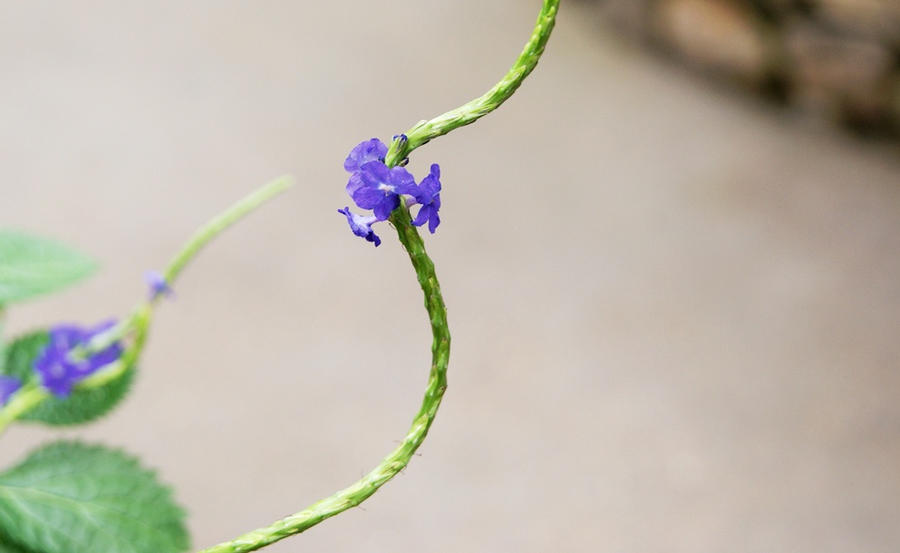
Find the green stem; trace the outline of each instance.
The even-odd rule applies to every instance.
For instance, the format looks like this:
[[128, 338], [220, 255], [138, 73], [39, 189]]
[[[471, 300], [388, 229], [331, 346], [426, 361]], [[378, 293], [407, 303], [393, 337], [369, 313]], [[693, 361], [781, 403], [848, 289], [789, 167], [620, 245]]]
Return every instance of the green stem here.
[[[105, 349], [128, 335], [133, 333], [133, 340], [119, 360], [104, 367], [76, 385], [77, 391], [101, 387], [121, 377], [134, 365], [143, 348], [152, 317], [152, 309], [159, 298], [155, 297], [139, 304], [130, 314], [109, 330], [95, 337], [85, 346], [72, 351], [71, 355], [83, 357]], [[290, 178], [282, 177], [264, 186], [233, 205], [199, 229], [173, 258], [163, 276], [171, 286], [188, 263], [195, 258], [201, 249], [229, 227], [270, 199], [284, 191], [291, 186]], [[25, 414], [51, 395], [36, 383], [25, 386], [10, 398], [9, 402], [0, 409], [0, 434], [12, 422]]]
[[0, 411], [0, 433], [2, 433], [8, 425], [35, 407], [47, 398], [49, 394], [45, 389], [36, 384], [32, 383], [24, 386], [10, 398], [8, 402]]
[[393, 140], [385, 161], [390, 166], [394, 166], [416, 149], [434, 138], [444, 135], [460, 127], [471, 124], [496, 109], [514, 94], [525, 79], [534, 69], [543, 53], [554, 27], [560, 0], [545, 0], [530, 38], [516, 61], [504, 77], [493, 87], [483, 95], [459, 107], [430, 120], [420, 122], [405, 133], [407, 141]]
[[200, 553], [233, 553], [254, 551], [290, 536], [300, 533], [325, 520], [362, 503], [406, 466], [418, 448], [423, 442], [434, 419], [447, 385], [446, 372], [449, 359], [450, 338], [445, 309], [433, 264], [426, 253], [421, 236], [411, 224], [408, 212], [404, 209], [398, 209], [392, 216], [392, 220], [397, 229], [401, 242], [407, 250], [425, 295], [425, 304], [430, 318], [434, 338], [432, 348], [432, 365], [423, 403], [402, 443], [385, 458], [378, 466], [357, 482], [327, 498], [323, 499], [301, 511], [276, 522], [269, 526], [252, 531], [228, 542], [204, 550]]
[[[450, 337], [445, 307], [433, 263], [427, 254], [422, 238], [411, 222], [408, 209], [401, 205], [390, 218], [396, 229], [401, 243], [408, 253], [424, 295], [433, 335], [431, 369], [423, 401], [403, 442], [362, 479], [297, 513], [231, 540], [201, 551], [198, 553], [243, 553], [257, 550], [308, 529], [327, 519], [362, 503], [407, 466], [415, 452], [423, 442], [436, 415], [447, 386], [446, 374], [450, 350]], [[536, 65], [552, 32], [560, 0], [545, 0], [532, 36], [513, 66], [500, 82], [484, 95], [460, 107], [426, 122], [419, 123], [406, 133], [407, 141], [398, 139], [393, 142], [386, 157], [386, 165], [394, 167], [415, 149], [432, 139], [475, 121], [498, 107], [513, 94]]]
[[[163, 274], [163, 278], [169, 286], [173, 286], [183, 269], [196, 257], [200, 250], [231, 226], [272, 198], [288, 189], [292, 184], [289, 177], [281, 177], [265, 185], [231, 206], [225, 211], [215, 217], [194, 233], [170, 262]], [[105, 349], [132, 331], [140, 331], [133, 328], [143, 308], [149, 302], [144, 302], [137, 307], [129, 317], [125, 318], [108, 331], [95, 337], [79, 352], [72, 352], [75, 354], [88, 355]], [[152, 307], [159, 299], [159, 295], [148, 300]], [[146, 314], [144, 324], [149, 324], [149, 314]]]
[[273, 197], [283, 192], [293, 184], [288, 177], [281, 177], [256, 191], [238, 202], [206, 224], [193, 235], [178, 254], [172, 260], [163, 275], [167, 283], [173, 284], [183, 269], [196, 255], [205, 246], [230, 226]]

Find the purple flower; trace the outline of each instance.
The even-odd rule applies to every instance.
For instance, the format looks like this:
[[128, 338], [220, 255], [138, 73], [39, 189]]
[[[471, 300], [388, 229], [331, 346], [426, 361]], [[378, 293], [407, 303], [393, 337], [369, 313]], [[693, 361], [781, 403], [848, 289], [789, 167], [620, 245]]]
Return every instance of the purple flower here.
[[388, 150], [387, 146], [377, 138], [373, 138], [359, 144], [353, 148], [344, 163], [345, 170], [351, 173], [361, 170], [362, 166], [371, 161], [381, 161], [383, 162]]
[[[384, 162], [389, 148], [376, 137], [355, 146], [344, 162], [344, 167], [351, 175], [345, 189], [359, 208], [373, 211], [372, 217], [354, 214], [346, 207], [337, 211], [346, 217], [352, 231], [356, 235], [362, 237], [378, 246], [382, 240], [371, 230], [374, 223], [389, 219], [391, 213], [403, 203], [407, 207], [417, 204], [422, 205], [412, 224], [419, 226], [429, 223], [428, 228], [433, 234], [440, 223], [439, 210], [441, 205], [440, 194], [441, 189], [440, 167], [433, 163], [429, 174], [417, 185], [413, 176], [403, 166], [389, 167]], [[402, 151], [408, 138], [404, 135], [395, 135], [395, 145]]]
[[381, 244], [381, 240], [374, 232], [371, 228], [371, 224], [377, 221], [375, 216], [364, 217], [351, 212], [347, 206], [343, 209], [339, 209], [338, 212], [345, 215], [352, 231], [356, 235], [374, 243], [376, 248]]
[[12, 395], [21, 388], [22, 382], [18, 379], [14, 377], [6, 375], [0, 375], [0, 406], [4, 406]]
[[163, 275], [155, 271], [148, 271], [144, 273], [144, 278], [149, 288], [150, 294], [150, 299], [153, 300], [162, 295], [163, 296], [170, 297], [174, 295], [174, 291], [170, 286]]
[[416, 189], [415, 181], [412, 175], [405, 169], [401, 167], [388, 168], [382, 161], [372, 161], [363, 165], [360, 171], [352, 176], [347, 186], [347, 191], [359, 207], [365, 209], [372, 209], [378, 221], [387, 220], [392, 211], [398, 207], [400, 202], [399, 194], [413, 194]]
[[413, 195], [418, 203], [422, 206], [412, 224], [416, 226], [422, 226], [427, 220], [429, 231], [433, 234], [440, 223], [440, 218], [438, 212], [441, 206], [440, 193], [441, 189], [440, 174], [440, 168], [438, 164], [432, 164], [429, 175], [424, 178]]
[[103, 367], [118, 360], [123, 352], [122, 346], [117, 341], [106, 348], [82, 359], [73, 359], [71, 354], [75, 348], [87, 344], [93, 337], [106, 331], [115, 326], [115, 320], [110, 320], [88, 330], [74, 325], [59, 325], [50, 330], [48, 343], [34, 364], [34, 370], [39, 374], [43, 386], [58, 397], [67, 397], [71, 392], [74, 385]]

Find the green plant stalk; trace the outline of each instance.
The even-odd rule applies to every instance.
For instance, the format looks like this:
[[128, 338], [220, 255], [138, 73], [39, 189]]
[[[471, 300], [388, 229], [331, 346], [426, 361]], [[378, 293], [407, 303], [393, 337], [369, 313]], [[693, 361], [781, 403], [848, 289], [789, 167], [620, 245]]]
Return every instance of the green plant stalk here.
[[[231, 206], [225, 211], [215, 217], [194, 233], [170, 262], [162, 275], [168, 285], [172, 286], [188, 263], [193, 260], [202, 249], [231, 226], [272, 198], [283, 192], [293, 185], [289, 177], [281, 177], [265, 185]], [[85, 355], [101, 351], [130, 332], [144, 303], [135, 309], [130, 317], [124, 319], [117, 325], [106, 332], [95, 337], [84, 349]], [[160, 298], [152, 298], [149, 303], [154, 304]]]
[[[155, 297], [139, 304], [128, 317], [106, 332], [97, 336], [81, 350], [72, 354], [84, 356], [105, 349], [110, 345], [133, 333], [133, 339], [121, 359], [104, 367], [76, 385], [76, 389], [83, 390], [101, 387], [123, 376], [136, 362], [143, 348], [152, 318], [153, 308], [159, 298]], [[282, 177], [267, 184], [236, 203], [210, 221], [196, 232], [173, 258], [164, 272], [165, 281], [171, 286], [189, 262], [194, 259], [201, 249], [232, 225], [275, 196], [283, 192], [293, 184], [288, 177]], [[10, 398], [7, 404], [0, 409], [0, 434], [11, 423], [36, 407], [51, 395], [43, 388], [33, 383], [25, 386]]]
[[35, 407], [50, 396], [46, 390], [36, 384], [32, 383], [24, 386], [10, 398], [6, 404], [0, 411], [0, 433], [2, 433], [8, 425]]
[[471, 124], [496, 109], [514, 94], [525, 79], [534, 69], [543, 53], [554, 27], [559, 6], [559, 0], [545, 0], [531, 36], [520, 55], [505, 76], [493, 87], [483, 95], [459, 107], [427, 121], [420, 121], [405, 133], [406, 141], [394, 140], [386, 157], [387, 165], [394, 166], [404, 159], [414, 150], [435, 138], [446, 134], [460, 127]]
[[407, 434], [400, 445], [387, 456], [378, 466], [357, 482], [327, 498], [321, 500], [301, 511], [278, 521], [269, 526], [252, 531], [228, 542], [203, 550], [202, 553], [233, 553], [254, 551], [285, 538], [302, 532], [323, 521], [363, 502], [405, 467], [424, 440], [433, 421], [447, 386], [446, 373], [449, 360], [450, 337], [445, 308], [433, 264], [425, 251], [423, 240], [411, 223], [408, 211], [401, 207], [390, 217], [396, 227], [401, 242], [408, 251], [420, 284], [425, 294], [425, 303], [431, 322], [433, 337], [431, 370], [423, 402]]
[[[390, 217], [398, 233], [399, 240], [408, 253], [424, 295], [433, 335], [431, 369], [422, 404], [401, 444], [364, 477], [350, 486], [266, 527], [260, 528], [228, 541], [203, 550], [198, 553], [243, 553], [257, 550], [288, 537], [303, 532], [325, 520], [359, 505], [406, 467], [419, 447], [424, 441], [436, 415], [446, 388], [450, 348], [450, 337], [445, 307], [433, 263], [428, 255], [418, 230], [412, 226], [408, 208], [401, 205]], [[406, 133], [407, 141], [395, 138], [386, 157], [388, 167], [396, 166], [415, 149], [432, 139], [474, 122], [498, 107], [513, 94], [537, 64], [554, 26], [560, 0], [545, 0], [532, 36], [519, 58], [500, 82], [484, 95], [460, 107], [428, 121], [419, 123]]]
[[270, 199], [286, 190], [292, 186], [291, 178], [281, 177], [267, 184], [238, 202], [210, 221], [196, 232], [169, 264], [163, 275], [167, 283], [172, 284], [177, 278], [185, 267], [197, 254], [200, 250], [229, 227]]

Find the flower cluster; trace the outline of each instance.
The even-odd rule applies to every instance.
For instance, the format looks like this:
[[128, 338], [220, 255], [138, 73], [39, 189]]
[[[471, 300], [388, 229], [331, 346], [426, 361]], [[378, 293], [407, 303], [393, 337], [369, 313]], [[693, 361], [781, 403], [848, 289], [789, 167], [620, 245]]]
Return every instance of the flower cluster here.
[[91, 375], [99, 369], [116, 361], [122, 356], [123, 348], [119, 342], [114, 342], [102, 350], [79, 359], [76, 355], [72, 355], [76, 348], [87, 345], [91, 339], [115, 326], [115, 321], [111, 320], [89, 329], [68, 325], [59, 325], [50, 330], [48, 343], [34, 363], [34, 369], [39, 376], [44, 387], [58, 397], [67, 397], [76, 383]]
[[0, 406], [5, 405], [11, 396], [21, 388], [22, 382], [18, 379], [14, 377], [6, 375], [0, 375]]
[[343, 166], [351, 175], [345, 189], [359, 208], [372, 210], [373, 215], [363, 216], [351, 212], [349, 206], [337, 211], [345, 216], [353, 233], [378, 246], [382, 240], [372, 231], [372, 224], [386, 220], [402, 201], [406, 206], [421, 205], [420, 210], [412, 222], [416, 227], [428, 223], [429, 232], [434, 233], [440, 222], [438, 211], [440, 207], [440, 167], [436, 164], [432, 165], [429, 174], [417, 185], [413, 176], [403, 167], [389, 168], [384, 162], [389, 148], [380, 140], [373, 138], [358, 145], [350, 152]]

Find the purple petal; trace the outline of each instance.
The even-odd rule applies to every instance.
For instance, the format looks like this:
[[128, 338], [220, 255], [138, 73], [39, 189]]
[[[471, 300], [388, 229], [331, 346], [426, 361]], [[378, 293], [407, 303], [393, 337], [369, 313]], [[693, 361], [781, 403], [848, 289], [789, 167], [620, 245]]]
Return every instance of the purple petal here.
[[420, 208], [418, 213], [412, 224], [417, 227], [423, 225], [430, 218], [433, 208], [429, 205], [425, 205]]
[[88, 374], [92, 373], [99, 369], [116, 361], [120, 358], [123, 353], [123, 347], [117, 343], [114, 343], [106, 349], [95, 354], [88, 359], [88, 365], [87, 370]]
[[390, 171], [384, 163], [379, 161], [373, 161], [365, 164], [361, 167], [360, 172], [361, 177], [365, 186], [372, 187], [376, 187], [381, 184], [385, 184], [389, 182]]
[[22, 382], [18, 379], [14, 377], [6, 375], [0, 375], [0, 406], [4, 406], [12, 395], [21, 388]]
[[345, 215], [352, 232], [356, 235], [374, 243], [376, 247], [380, 245], [381, 241], [371, 228], [371, 224], [376, 221], [375, 217], [364, 217], [351, 213], [348, 206], [343, 209], [336, 210], [341, 214]]
[[373, 210], [376, 217], [379, 221], [387, 220], [392, 212], [399, 206], [399, 196], [392, 194], [383, 198], [383, 201], [376, 205]]
[[60, 347], [65, 349], [69, 349], [84, 340], [87, 335], [87, 331], [80, 327], [68, 324], [63, 324], [52, 327], [49, 332], [50, 342], [56, 347]]
[[59, 397], [65, 397], [69, 395], [77, 375], [75, 364], [67, 362], [65, 357], [69, 349], [59, 349], [50, 344], [36, 359], [33, 368], [40, 378], [42, 385], [55, 395]]
[[70, 394], [74, 385], [100, 368], [120, 359], [124, 351], [122, 345], [116, 342], [84, 359], [72, 359], [71, 355], [74, 349], [88, 343], [90, 339], [116, 326], [116, 320], [108, 320], [90, 329], [85, 329], [70, 325], [58, 325], [50, 330], [48, 344], [36, 359], [33, 367], [40, 377], [43, 386], [56, 396], [65, 397]]
[[428, 204], [432, 202], [439, 193], [441, 189], [440, 176], [440, 169], [438, 164], [432, 164], [430, 173], [424, 178], [419, 185], [418, 195], [416, 197], [417, 201], [422, 204]]
[[436, 209], [434, 209], [433, 213], [429, 219], [429, 230], [431, 234], [434, 234], [436, 229], [440, 223], [440, 217]]
[[363, 187], [354, 192], [352, 198], [358, 207], [365, 209], [372, 209], [384, 201], [386, 196], [384, 191], [368, 187]]
[[148, 271], [144, 273], [144, 278], [149, 288], [149, 295], [151, 300], [155, 299], [160, 296], [165, 296], [169, 297], [175, 294], [163, 275], [156, 271]]
[[387, 182], [397, 187], [414, 186], [415, 184], [415, 179], [404, 167], [395, 167], [390, 169], [390, 171]]
[[345, 215], [352, 232], [356, 235], [365, 238], [371, 230], [367, 222], [363, 218], [349, 211], [349, 207], [344, 208], [337, 211]]
[[365, 186], [361, 173], [355, 171], [350, 177], [346, 186], [346, 192], [352, 197], [355, 191], [364, 186]]
[[353, 148], [344, 163], [345, 170], [352, 173], [359, 170], [366, 163], [377, 160], [382, 160], [385, 156], [388, 150], [387, 146], [377, 138], [373, 138], [359, 144]]

